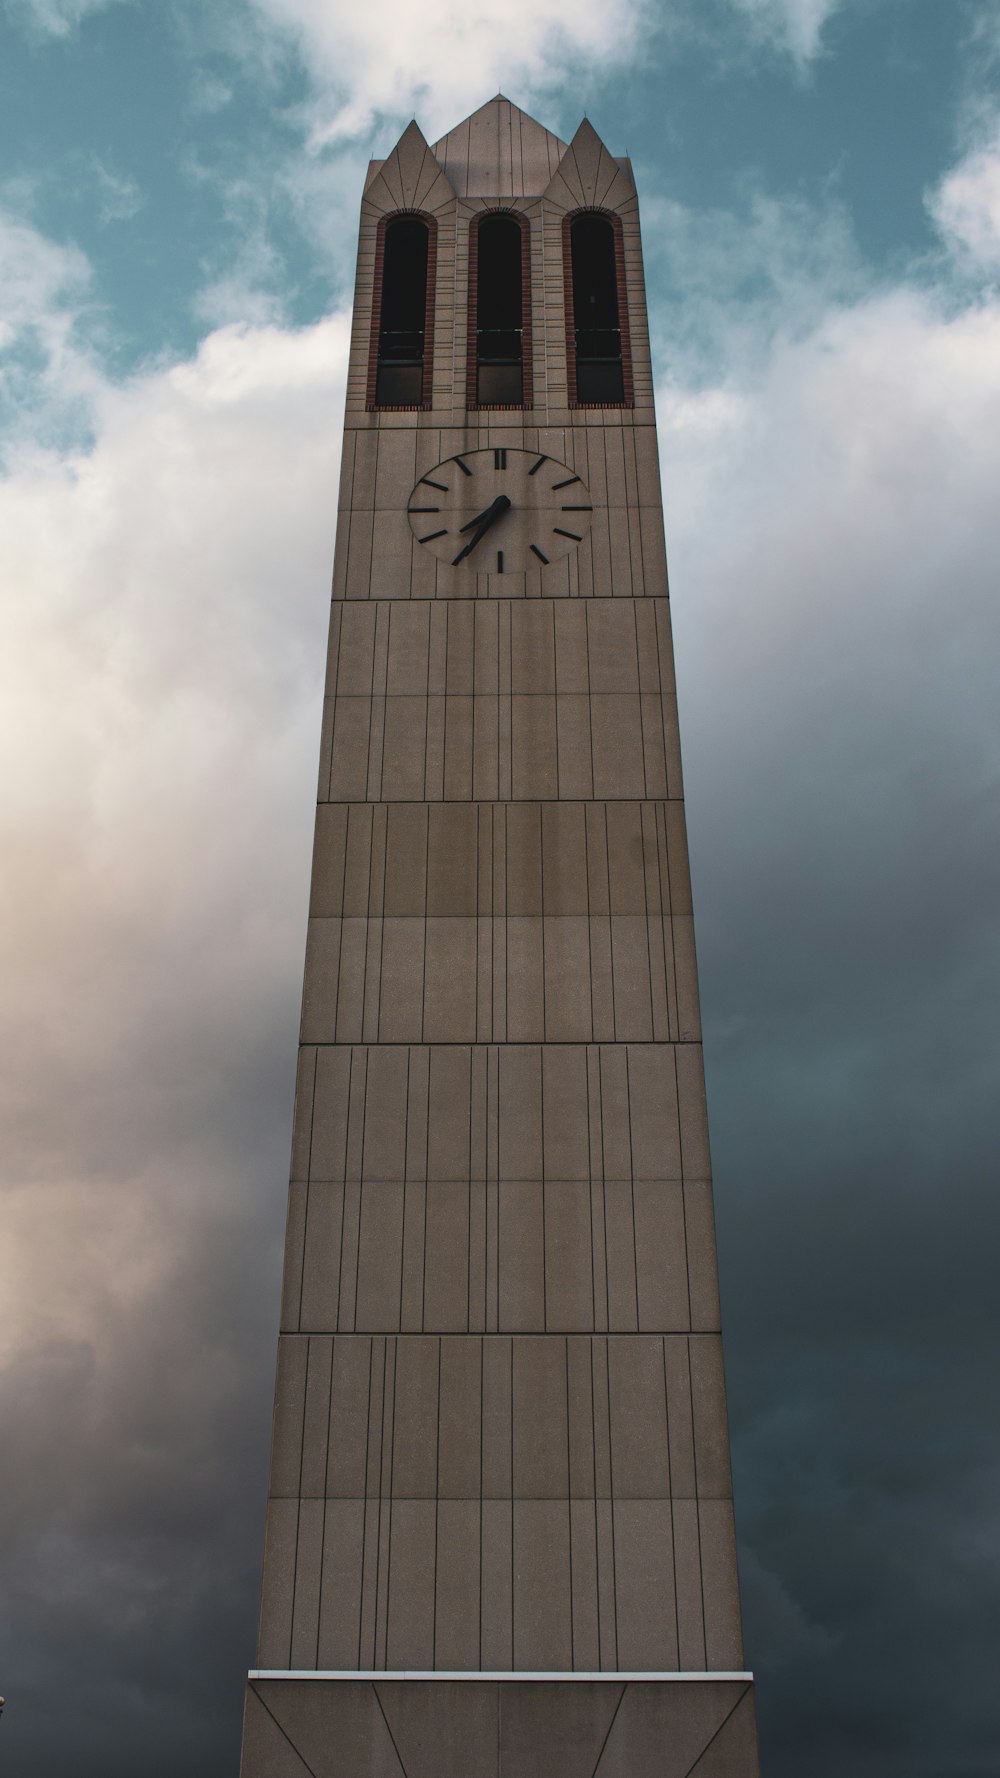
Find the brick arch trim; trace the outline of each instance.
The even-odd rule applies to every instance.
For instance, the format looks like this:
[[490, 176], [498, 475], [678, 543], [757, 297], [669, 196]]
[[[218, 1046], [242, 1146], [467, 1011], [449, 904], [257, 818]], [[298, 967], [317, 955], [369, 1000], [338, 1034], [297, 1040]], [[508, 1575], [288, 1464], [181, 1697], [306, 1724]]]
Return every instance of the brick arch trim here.
[[[436, 217], [419, 209], [404, 208], [383, 216], [379, 220], [376, 239], [371, 326], [366, 391], [366, 411], [403, 411], [417, 407], [422, 410], [432, 407], [434, 331], [438, 227]], [[425, 301], [423, 369], [420, 404], [379, 404], [376, 400], [379, 337], [380, 333], [386, 232], [390, 224], [402, 218], [418, 218], [428, 227], [428, 256]]]
[[497, 409], [527, 410], [533, 406], [532, 322], [531, 301], [531, 254], [530, 225], [527, 216], [509, 206], [497, 205], [475, 214], [469, 222], [468, 252], [466, 408], [470, 410], [478, 410], [476, 341], [478, 322], [478, 233], [483, 220], [499, 214], [508, 215], [519, 224], [521, 236], [522, 320], [522, 402], [499, 404]]
[[[562, 226], [563, 265], [568, 394], [570, 407], [605, 407], [634, 408], [634, 388], [623, 229], [621, 218], [616, 212], [596, 206], [582, 206], [564, 216]], [[577, 218], [587, 214], [600, 216], [609, 222], [612, 228], [621, 339], [624, 400], [618, 403], [589, 403], [579, 401], [576, 396], [577, 376], [571, 245], [571, 226]]]

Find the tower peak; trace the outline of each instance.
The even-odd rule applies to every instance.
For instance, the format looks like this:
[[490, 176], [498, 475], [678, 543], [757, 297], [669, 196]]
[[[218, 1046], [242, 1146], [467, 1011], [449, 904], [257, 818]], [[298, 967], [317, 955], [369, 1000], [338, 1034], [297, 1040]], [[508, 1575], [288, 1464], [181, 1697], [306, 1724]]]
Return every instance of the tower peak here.
[[568, 145], [503, 94], [499, 92], [433, 144], [433, 152], [458, 196], [509, 197], [540, 195], [546, 188]]

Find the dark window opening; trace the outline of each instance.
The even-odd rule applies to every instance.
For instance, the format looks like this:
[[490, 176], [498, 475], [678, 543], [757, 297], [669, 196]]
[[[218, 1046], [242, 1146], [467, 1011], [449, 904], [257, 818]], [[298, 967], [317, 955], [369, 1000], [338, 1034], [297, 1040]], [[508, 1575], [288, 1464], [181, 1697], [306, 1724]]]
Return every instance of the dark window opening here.
[[617, 404], [624, 402], [624, 381], [614, 229], [608, 218], [595, 214], [578, 215], [571, 225], [571, 256], [576, 365], [577, 399], [580, 403]]
[[476, 399], [479, 406], [521, 405], [523, 398], [523, 341], [522, 234], [519, 222], [507, 214], [496, 214], [480, 220], [476, 241], [477, 266], [476, 305]]
[[426, 223], [415, 217], [400, 217], [390, 222], [385, 230], [375, 399], [378, 406], [419, 406], [422, 399], [425, 338], [429, 232]]

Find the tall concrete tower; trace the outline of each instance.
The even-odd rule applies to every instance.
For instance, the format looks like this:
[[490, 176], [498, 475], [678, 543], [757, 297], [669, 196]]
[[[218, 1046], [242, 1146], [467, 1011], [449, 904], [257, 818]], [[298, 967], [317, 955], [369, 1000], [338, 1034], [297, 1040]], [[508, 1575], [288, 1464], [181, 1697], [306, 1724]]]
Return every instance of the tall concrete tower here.
[[751, 1678], [742, 1662], [709, 1166], [659, 478], [636, 192], [628, 160], [613, 158], [586, 121], [568, 145], [499, 96], [430, 147], [412, 122], [387, 160], [371, 164], [362, 204], [299, 1066], [258, 1659], [247, 1692], [242, 1778], [752, 1778], [757, 1766]]

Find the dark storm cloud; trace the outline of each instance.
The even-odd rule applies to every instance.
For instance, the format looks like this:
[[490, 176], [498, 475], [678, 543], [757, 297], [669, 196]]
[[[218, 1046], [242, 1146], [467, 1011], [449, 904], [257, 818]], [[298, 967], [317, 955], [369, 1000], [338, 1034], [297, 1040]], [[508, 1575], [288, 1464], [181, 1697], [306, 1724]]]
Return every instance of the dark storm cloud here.
[[765, 382], [720, 430], [718, 470], [696, 525], [674, 553], [674, 592], [721, 1255], [748, 1654], [756, 1672], [768, 1777], [952, 1777], [995, 1770], [1000, 1716], [990, 1675], [1000, 1659], [1000, 1431], [996, 1416], [997, 1117], [1000, 866], [996, 717], [998, 523], [995, 496], [1000, 316], [946, 321], [924, 303], [891, 298], [842, 314], [802, 348], [778, 349]]

